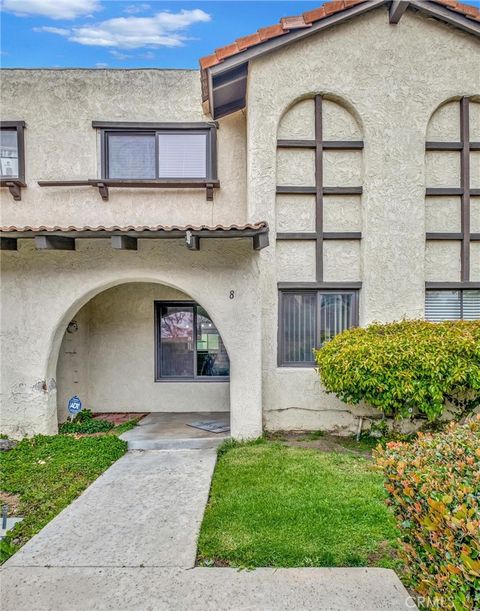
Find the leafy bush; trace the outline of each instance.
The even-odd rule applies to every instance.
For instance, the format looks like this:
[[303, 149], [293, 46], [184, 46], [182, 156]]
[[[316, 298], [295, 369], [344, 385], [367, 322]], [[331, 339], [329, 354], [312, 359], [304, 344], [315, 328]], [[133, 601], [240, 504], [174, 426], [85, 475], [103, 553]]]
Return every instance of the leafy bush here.
[[73, 422], [69, 421], [64, 423], [59, 427], [59, 431], [61, 434], [72, 433], [77, 433], [88, 434], [108, 431], [114, 427], [113, 423], [99, 419], [90, 419], [92, 418], [81, 421], [74, 420]]
[[82, 422], [88, 420], [93, 419], [93, 413], [91, 410], [87, 409], [83, 409], [77, 414], [76, 415], [74, 419], [75, 422]]
[[461, 321], [437, 323], [416, 320], [372, 325], [365, 328], [356, 328], [343, 332], [315, 352], [320, 377], [327, 391], [335, 393], [344, 402], [355, 404], [363, 401], [382, 410], [388, 416], [406, 416], [420, 413], [433, 420], [441, 415], [447, 401], [458, 408], [461, 413], [470, 412], [480, 404], [480, 321]]
[[392, 506], [402, 533], [403, 548], [402, 552], [405, 563], [407, 581], [423, 599], [426, 607], [461, 610], [480, 609], [480, 415], [463, 425], [451, 423], [444, 432], [435, 434], [420, 434], [414, 443], [391, 442], [384, 448], [378, 447], [375, 453], [377, 463], [383, 470], [386, 480], [385, 487], [389, 495], [388, 503]]

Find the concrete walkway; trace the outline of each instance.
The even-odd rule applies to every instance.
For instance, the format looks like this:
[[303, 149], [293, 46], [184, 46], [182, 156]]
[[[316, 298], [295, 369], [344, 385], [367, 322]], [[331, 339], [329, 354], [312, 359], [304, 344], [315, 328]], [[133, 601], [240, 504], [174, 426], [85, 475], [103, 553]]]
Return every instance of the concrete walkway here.
[[216, 448], [224, 441], [230, 437], [230, 432], [218, 433], [212, 433], [189, 425], [206, 421], [215, 421], [229, 428], [230, 416], [229, 412], [153, 412], [141, 419], [137, 426], [121, 435], [121, 439], [127, 441], [129, 450], [154, 450], [177, 449], [199, 449]]
[[5, 564], [1, 576], [1, 611], [82, 611], [113, 610], [117, 611], [222, 610], [294, 611], [299, 610], [350, 611], [404, 610], [416, 608], [393, 571], [381, 569], [258, 569], [254, 571], [239, 571], [227, 568], [194, 568], [198, 533], [207, 499], [216, 457], [214, 450], [165, 450], [128, 453], [101, 476], [74, 502], [62, 512]]

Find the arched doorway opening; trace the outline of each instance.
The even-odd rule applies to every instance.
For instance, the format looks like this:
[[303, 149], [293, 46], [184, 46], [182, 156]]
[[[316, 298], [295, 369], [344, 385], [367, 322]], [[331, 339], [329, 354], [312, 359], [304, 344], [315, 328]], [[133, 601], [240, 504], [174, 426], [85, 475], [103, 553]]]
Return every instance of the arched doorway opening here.
[[66, 419], [68, 401], [73, 396], [78, 396], [84, 406], [97, 413], [127, 412], [161, 414], [211, 414], [213, 420], [217, 414], [229, 415], [230, 403], [229, 373], [230, 369], [229, 355], [215, 320], [215, 312], [208, 311], [189, 295], [176, 288], [155, 282], [127, 282], [107, 288], [91, 297], [68, 321], [60, 344], [56, 366], [57, 412], [59, 424]]

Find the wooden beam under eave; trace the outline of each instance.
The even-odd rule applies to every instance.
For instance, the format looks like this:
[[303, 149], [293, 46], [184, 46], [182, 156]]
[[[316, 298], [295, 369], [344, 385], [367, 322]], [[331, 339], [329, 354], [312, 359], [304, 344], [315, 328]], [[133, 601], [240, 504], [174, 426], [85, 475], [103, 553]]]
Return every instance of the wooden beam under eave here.
[[186, 234], [185, 241], [188, 250], [196, 251], [200, 250], [200, 239], [198, 235], [194, 235], [189, 231], [188, 230]]
[[266, 233], [255, 234], [253, 237], [253, 249], [257, 251], [267, 247], [269, 244], [269, 237], [268, 233], [264, 232]]
[[15, 251], [17, 250], [17, 240], [14, 238], [0, 237], [0, 250], [4, 250]]
[[401, 18], [407, 9], [409, 5], [409, 1], [405, 0], [394, 0], [391, 4], [389, 12], [389, 24], [398, 24]]
[[122, 250], [138, 250], [138, 243], [137, 238], [125, 235], [117, 235], [115, 236], [111, 236], [111, 244], [113, 249]]
[[70, 251], [75, 250], [75, 240], [74, 238], [59, 236], [35, 236], [35, 245], [38, 250], [68, 250]]

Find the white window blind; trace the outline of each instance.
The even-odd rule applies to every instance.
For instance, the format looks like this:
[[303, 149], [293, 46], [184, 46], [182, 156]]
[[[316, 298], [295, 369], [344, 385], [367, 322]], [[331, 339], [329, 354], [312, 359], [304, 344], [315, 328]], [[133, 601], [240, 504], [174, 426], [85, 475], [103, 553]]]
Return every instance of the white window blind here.
[[108, 139], [108, 177], [122, 179], [155, 179], [155, 134], [109, 134]]
[[426, 319], [433, 322], [438, 322], [446, 320], [473, 320], [480, 319], [480, 290], [430, 290], [426, 292]]
[[207, 158], [206, 152], [207, 138], [206, 134], [193, 134], [183, 133], [168, 134], [160, 133], [158, 137], [159, 178], [205, 178], [207, 174], [206, 162]]
[[464, 320], [476, 320], [480, 319], [480, 290], [463, 290], [463, 316]]

